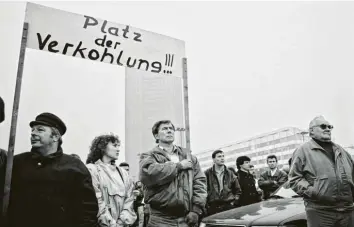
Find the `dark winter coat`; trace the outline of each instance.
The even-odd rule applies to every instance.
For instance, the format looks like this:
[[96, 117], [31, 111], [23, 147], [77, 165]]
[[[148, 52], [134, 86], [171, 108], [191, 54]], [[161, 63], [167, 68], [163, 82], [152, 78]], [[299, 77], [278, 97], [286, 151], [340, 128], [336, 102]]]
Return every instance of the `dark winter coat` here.
[[95, 192], [92, 185], [91, 176], [85, 165], [78, 159], [63, 153], [61, 148], [55, 153], [44, 157], [34, 150], [14, 156], [9, 209], [9, 226], [14, 227], [93, 227], [97, 225], [98, 204], [96, 199]]
[[274, 175], [272, 176], [270, 170], [264, 171], [260, 176], [260, 180], [259, 178], [258, 183], [259, 187], [263, 190], [264, 195], [264, 199], [268, 199], [271, 194], [275, 191], [282, 185], [286, 182], [287, 182], [288, 178], [287, 174], [282, 170], [277, 169]]
[[240, 199], [240, 205], [243, 206], [255, 203], [260, 201], [259, 194], [257, 191], [255, 184], [255, 180], [252, 174], [244, 172], [245, 171], [239, 170], [237, 173], [240, 186], [241, 186], [242, 193]]
[[2, 223], [2, 210], [3, 204], [4, 188], [5, 178], [6, 168], [7, 154], [5, 150], [0, 149], [0, 209], [0, 223]]

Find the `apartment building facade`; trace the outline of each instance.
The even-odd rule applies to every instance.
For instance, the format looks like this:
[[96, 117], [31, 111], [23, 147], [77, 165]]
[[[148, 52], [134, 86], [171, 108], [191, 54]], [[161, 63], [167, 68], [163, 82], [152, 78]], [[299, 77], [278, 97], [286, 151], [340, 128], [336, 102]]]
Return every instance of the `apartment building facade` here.
[[253, 164], [257, 173], [263, 171], [267, 167], [266, 158], [268, 155], [273, 154], [277, 156], [279, 166], [287, 165], [289, 159], [291, 158], [294, 151], [298, 146], [304, 142], [309, 140], [308, 132], [294, 127], [288, 127], [263, 134], [244, 140], [212, 149], [209, 149], [195, 154], [198, 158], [202, 169], [204, 170], [213, 165], [212, 158], [212, 152], [218, 149], [224, 151], [225, 157], [225, 166], [236, 168], [236, 161], [237, 157], [245, 155], [251, 157], [251, 164]]

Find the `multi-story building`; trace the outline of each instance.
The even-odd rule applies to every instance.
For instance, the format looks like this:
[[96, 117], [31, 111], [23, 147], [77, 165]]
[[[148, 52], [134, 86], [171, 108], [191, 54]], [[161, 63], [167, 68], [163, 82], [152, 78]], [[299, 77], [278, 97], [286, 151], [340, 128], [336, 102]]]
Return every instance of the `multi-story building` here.
[[344, 147], [344, 148], [347, 152], [348, 150], [348, 152], [351, 156], [354, 161], [354, 145], [350, 145], [352, 146]]
[[279, 166], [287, 165], [288, 161], [292, 156], [294, 150], [301, 144], [309, 139], [308, 132], [294, 127], [288, 127], [260, 135], [230, 144], [200, 152], [196, 154], [200, 163], [202, 169], [204, 170], [213, 165], [212, 157], [211, 156], [213, 151], [219, 149], [223, 151], [225, 155], [225, 165], [229, 167], [234, 167], [236, 170], [236, 161], [237, 157], [245, 155], [251, 157], [251, 162], [255, 167], [257, 174], [267, 166], [266, 159], [267, 155], [273, 154], [277, 156]]

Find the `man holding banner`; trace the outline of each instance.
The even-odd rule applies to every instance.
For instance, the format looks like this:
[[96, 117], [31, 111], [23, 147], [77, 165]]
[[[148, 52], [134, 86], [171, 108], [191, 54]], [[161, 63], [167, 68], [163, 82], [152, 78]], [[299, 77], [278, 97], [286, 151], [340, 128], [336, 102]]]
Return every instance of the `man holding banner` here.
[[204, 173], [201, 169], [198, 161], [196, 157], [191, 155], [189, 150], [173, 145], [175, 128], [171, 121], [165, 121], [159, 121], [154, 124], [152, 131], [158, 145], [148, 152], [142, 154], [140, 161], [140, 180], [146, 186], [145, 197], [145, 202], [150, 205], [150, 217], [148, 227], [166, 227], [164, 226], [192, 227], [197, 226], [203, 212], [206, 203], [207, 193], [206, 178]]
[[35, 121], [30, 122], [30, 127], [32, 128], [31, 139], [32, 148], [30, 152], [22, 153], [14, 156], [11, 187], [10, 199], [7, 222], [10, 227], [23, 227], [27, 226], [40, 227], [75, 227], [79, 226], [86, 227], [93, 227], [97, 225], [98, 205], [92, 183], [91, 176], [88, 170], [82, 162], [76, 158], [69, 155], [64, 154], [61, 147], [62, 141], [62, 137], [66, 131], [66, 127], [63, 121], [55, 115], [50, 113], [42, 113], [36, 117]]

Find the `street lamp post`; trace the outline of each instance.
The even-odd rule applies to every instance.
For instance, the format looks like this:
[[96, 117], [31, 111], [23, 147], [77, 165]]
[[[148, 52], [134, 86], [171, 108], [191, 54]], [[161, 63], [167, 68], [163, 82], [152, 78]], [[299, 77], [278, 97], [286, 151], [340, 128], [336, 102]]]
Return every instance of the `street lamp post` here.
[[305, 140], [304, 136], [307, 134], [308, 134], [310, 133], [306, 131], [303, 131], [299, 133], [302, 135], [302, 141], [305, 142]]

